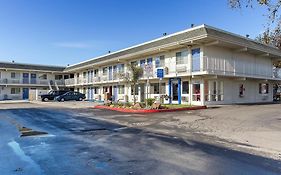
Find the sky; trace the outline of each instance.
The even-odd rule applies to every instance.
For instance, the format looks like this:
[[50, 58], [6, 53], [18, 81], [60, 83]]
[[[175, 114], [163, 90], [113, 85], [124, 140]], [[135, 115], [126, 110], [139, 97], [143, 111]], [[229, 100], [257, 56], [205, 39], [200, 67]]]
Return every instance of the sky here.
[[191, 24], [199, 25], [204, 24], [210, 25], [219, 28], [244, 36], [248, 33], [252, 39], [263, 31], [266, 20], [263, 14], [265, 13], [264, 9], [257, 7], [246, 9], [230, 9], [227, 4], [227, 0], [122, 0], [0, 0], [0, 61], [9, 62], [13, 60], [19, 63], [43, 64], [64, 66], [73, 64], [105, 54], [109, 51], [113, 52], [130, 46], [161, 37], [164, 32], [169, 34], [189, 28]]

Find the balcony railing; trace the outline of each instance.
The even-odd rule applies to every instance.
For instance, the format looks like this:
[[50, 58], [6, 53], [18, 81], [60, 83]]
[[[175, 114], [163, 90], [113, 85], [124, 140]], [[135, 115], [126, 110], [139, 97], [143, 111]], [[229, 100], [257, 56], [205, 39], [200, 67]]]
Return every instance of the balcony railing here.
[[57, 86], [58, 85], [65, 85], [64, 80], [51, 80], [35, 79], [0, 79], [0, 84], [21, 84], [38, 85], [50, 85], [48, 84], [54, 85], [56, 81]]
[[256, 65], [253, 66], [249, 65], [240, 63], [238, 67], [238, 65], [231, 61], [226, 61], [223, 59], [219, 58], [205, 57], [207, 56], [203, 57], [203, 68], [200, 69], [201, 73], [203, 70], [209, 74], [216, 74], [220, 75], [237, 76], [255, 77], [266, 78], [276, 78], [280, 77], [281, 79], [280, 72], [279, 75], [277, 70], [269, 70], [266, 66], [265, 70], [258, 69], [257, 70]]

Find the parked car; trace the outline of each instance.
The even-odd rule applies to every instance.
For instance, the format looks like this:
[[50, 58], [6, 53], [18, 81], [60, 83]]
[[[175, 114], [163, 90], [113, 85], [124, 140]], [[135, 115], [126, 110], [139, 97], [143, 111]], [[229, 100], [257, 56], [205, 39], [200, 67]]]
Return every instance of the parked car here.
[[85, 94], [83, 94], [79, 92], [76, 92], [70, 91], [62, 95], [56, 97], [55, 100], [63, 102], [63, 101], [67, 101], [72, 100], [81, 101], [86, 98]]
[[54, 100], [55, 98], [56, 97], [64, 94], [70, 91], [64, 90], [53, 90], [51, 91], [47, 94], [45, 94], [41, 95], [41, 100], [46, 102], [50, 100]]

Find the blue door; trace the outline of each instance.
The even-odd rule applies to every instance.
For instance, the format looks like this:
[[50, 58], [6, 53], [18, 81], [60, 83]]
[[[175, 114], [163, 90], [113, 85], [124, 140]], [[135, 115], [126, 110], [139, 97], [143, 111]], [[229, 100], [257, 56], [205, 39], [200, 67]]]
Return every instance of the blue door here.
[[174, 102], [177, 101], [179, 105], [180, 103], [181, 105], [181, 79], [179, 78], [170, 78], [169, 81], [169, 102], [171, 105], [174, 100]]
[[32, 73], [31, 76], [31, 84], [36, 84], [36, 74]]
[[29, 84], [29, 73], [23, 73], [23, 84]]
[[23, 88], [23, 99], [25, 100], [29, 98], [29, 89], [27, 88]]

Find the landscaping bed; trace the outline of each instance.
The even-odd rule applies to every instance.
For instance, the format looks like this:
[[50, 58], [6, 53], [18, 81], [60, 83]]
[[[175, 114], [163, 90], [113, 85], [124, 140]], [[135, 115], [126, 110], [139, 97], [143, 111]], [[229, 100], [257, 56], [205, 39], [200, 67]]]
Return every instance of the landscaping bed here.
[[117, 104], [112, 104], [98, 105], [93, 108], [100, 109], [105, 109], [122, 112], [131, 113], [148, 113], [167, 112], [172, 112], [179, 111], [192, 110], [205, 109], [208, 107], [204, 106], [194, 106], [179, 104], [181, 105], [171, 104], [160, 104], [154, 103], [145, 108], [143, 103], [137, 103], [134, 105], [127, 103], [115, 103]]

